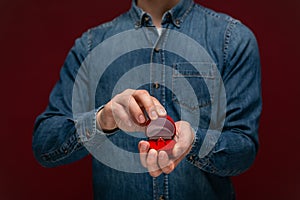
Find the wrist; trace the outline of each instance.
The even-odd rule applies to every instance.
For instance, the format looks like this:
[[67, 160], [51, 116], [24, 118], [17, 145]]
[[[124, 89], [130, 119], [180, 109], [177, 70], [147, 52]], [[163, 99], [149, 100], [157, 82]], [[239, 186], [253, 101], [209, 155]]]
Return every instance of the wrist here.
[[97, 129], [102, 130], [104, 132], [110, 132], [115, 130], [119, 128], [118, 127], [113, 117], [112, 112], [109, 112], [111, 113], [109, 116], [109, 113], [106, 108], [104, 106], [101, 110], [100, 109], [96, 115], [96, 121]]

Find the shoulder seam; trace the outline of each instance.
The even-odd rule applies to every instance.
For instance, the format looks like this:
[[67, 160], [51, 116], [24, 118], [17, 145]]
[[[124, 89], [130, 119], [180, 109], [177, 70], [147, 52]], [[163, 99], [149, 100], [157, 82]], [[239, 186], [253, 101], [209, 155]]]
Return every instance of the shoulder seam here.
[[90, 53], [92, 51], [93, 47], [93, 41], [92, 43], [93, 39], [92, 32], [95, 31], [103, 29], [112, 27], [118, 22], [121, 17], [127, 14], [128, 13], [123, 13], [125, 14], [122, 14], [116, 17], [110, 21], [103, 23], [97, 26], [93, 27], [89, 29], [88, 29], [87, 33], [88, 37], [87, 46], [88, 44], [88, 52]]
[[224, 66], [228, 65], [227, 64], [227, 61], [229, 45], [231, 37], [232, 31], [235, 26], [239, 21], [234, 19], [230, 17], [228, 17], [229, 22], [228, 23], [226, 29], [224, 33], [224, 39], [223, 60]]
[[204, 13], [209, 15], [213, 17], [220, 18], [220, 14], [219, 16], [218, 13], [207, 8], [202, 6], [203, 5], [196, 4], [197, 8], [201, 9]]

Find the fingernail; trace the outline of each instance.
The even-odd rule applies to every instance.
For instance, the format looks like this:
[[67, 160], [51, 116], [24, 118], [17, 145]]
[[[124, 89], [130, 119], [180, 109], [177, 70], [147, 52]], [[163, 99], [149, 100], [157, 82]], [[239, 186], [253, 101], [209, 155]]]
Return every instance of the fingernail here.
[[138, 117], [139, 123], [144, 123], [145, 121], [145, 117], [142, 115], [141, 115]]
[[147, 147], [147, 145], [143, 144], [141, 146], [141, 151], [146, 151]]
[[165, 110], [161, 108], [162, 109], [158, 109], [159, 116], [160, 115], [165, 115], [166, 113], [166, 111]]
[[152, 120], [154, 120], [158, 118], [158, 116], [156, 112], [157, 111], [151, 111], [151, 116]]

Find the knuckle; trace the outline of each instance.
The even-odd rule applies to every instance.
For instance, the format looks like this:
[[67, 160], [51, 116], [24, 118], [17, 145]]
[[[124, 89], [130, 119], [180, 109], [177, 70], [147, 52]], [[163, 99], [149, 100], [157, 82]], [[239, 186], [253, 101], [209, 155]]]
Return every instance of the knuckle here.
[[191, 124], [190, 123], [186, 121], [186, 126], [191, 127]]
[[129, 94], [134, 92], [134, 90], [132, 89], [127, 89], [122, 92], [123, 93], [128, 94], [129, 92]]
[[190, 123], [186, 121], [181, 121], [182, 125], [186, 126], [190, 126]]
[[133, 101], [135, 101], [134, 97], [131, 95], [129, 95], [128, 98], [128, 106], [130, 107], [131, 106], [132, 108], [133, 104]]
[[170, 166], [163, 168], [163, 172], [166, 174], [170, 174], [173, 170]]
[[150, 96], [153, 98], [151, 98], [154, 104], [157, 106], [164, 107], [160, 104], [159, 100], [154, 97]]
[[115, 102], [119, 99], [120, 99], [123, 93], [119, 93], [121, 94], [116, 94], [112, 99], [113, 102]]
[[148, 96], [150, 96], [149, 92], [146, 90], [138, 90], [135, 92], [139, 95]]
[[120, 104], [116, 103], [112, 103], [109, 108], [110, 109], [116, 112], [117, 113], [123, 112], [122, 111], [122, 106]]
[[163, 169], [164, 172], [166, 169], [166, 172], [169, 168], [169, 163], [159, 163], [160, 168]]
[[149, 174], [153, 177], [157, 177], [163, 172], [157, 171], [150, 171]]

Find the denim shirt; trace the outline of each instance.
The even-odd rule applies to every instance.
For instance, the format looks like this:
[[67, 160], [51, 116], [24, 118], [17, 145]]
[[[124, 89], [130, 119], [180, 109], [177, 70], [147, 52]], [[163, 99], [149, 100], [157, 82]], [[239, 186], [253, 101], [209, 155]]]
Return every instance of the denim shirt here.
[[[74, 162], [90, 154], [93, 156], [93, 183], [94, 199], [235, 199], [235, 193], [229, 176], [236, 176], [248, 169], [254, 161], [258, 148], [258, 128], [262, 105], [260, 79], [260, 61], [257, 43], [254, 35], [246, 26], [226, 14], [218, 13], [195, 3], [191, 0], [182, 0], [173, 8], [164, 14], [162, 21], [162, 31], [160, 35], [154, 26], [150, 15], [139, 8], [133, 0], [131, 9], [114, 20], [91, 29], [78, 38], [69, 53], [61, 70], [60, 78], [50, 94], [49, 103], [45, 111], [36, 118], [32, 146], [36, 158], [44, 167], [54, 167]], [[96, 128], [96, 114], [113, 96], [128, 88], [146, 90], [160, 101], [174, 121], [184, 120], [190, 123], [195, 133], [195, 139], [191, 150], [171, 174], [152, 178], [140, 164], [137, 146], [139, 141], [147, 138], [141, 133], [129, 133], [119, 130], [107, 134]]]

